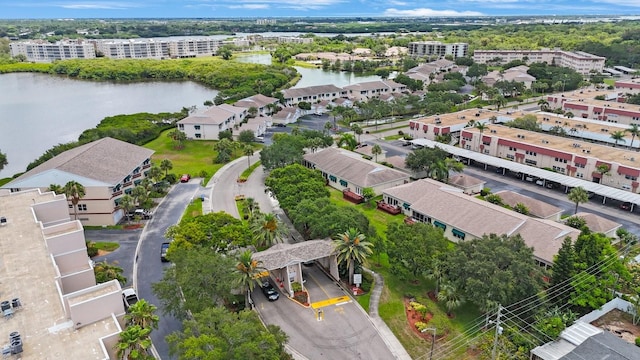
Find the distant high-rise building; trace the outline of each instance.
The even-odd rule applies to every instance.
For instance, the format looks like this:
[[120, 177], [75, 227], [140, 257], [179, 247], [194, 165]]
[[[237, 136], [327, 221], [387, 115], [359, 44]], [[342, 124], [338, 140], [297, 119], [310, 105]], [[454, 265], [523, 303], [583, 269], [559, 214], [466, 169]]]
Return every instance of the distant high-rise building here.
[[503, 64], [516, 60], [521, 60], [527, 63], [543, 62], [558, 66], [570, 68], [581, 74], [586, 75], [593, 71], [599, 73], [603, 72], [606, 58], [579, 51], [566, 51], [559, 49], [543, 49], [539, 50], [475, 50], [473, 56], [474, 61], [477, 63], [495, 62]]
[[444, 43], [437, 41], [422, 41], [420, 42], [409, 42], [409, 54], [413, 56], [437, 56], [440, 58], [450, 55], [454, 58], [465, 57], [468, 51], [468, 43]]

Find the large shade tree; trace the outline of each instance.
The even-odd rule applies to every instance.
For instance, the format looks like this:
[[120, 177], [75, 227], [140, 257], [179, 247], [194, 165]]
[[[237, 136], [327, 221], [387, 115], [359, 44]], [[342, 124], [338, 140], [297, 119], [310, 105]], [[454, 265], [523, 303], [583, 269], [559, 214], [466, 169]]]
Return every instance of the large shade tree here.
[[527, 246], [519, 235], [510, 236], [490, 234], [478, 239], [458, 243], [456, 250], [447, 254], [447, 277], [466, 299], [486, 311], [496, 304], [509, 304], [535, 295], [541, 290], [542, 276], [540, 268], [535, 262], [533, 256], [533, 249]]
[[434, 265], [438, 257], [450, 250], [450, 243], [444, 236], [442, 230], [429, 224], [418, 223], [410, 225], [402, 223], [393, 223], [388, 225], [386, 237], [393, 240], [389, 242], [387, 251], [389, 256], [389, 261], [392, 267], [393, 272], [405, 275], [409, 275], [414, 278], [427, 274]]
[[5, 166], [8, 165], [8, 162], [6, 154], [0, 151], [0, 171], [4, 169]]
[[265, 180], [265, 184], [268, 190], [272, 192], [277, 198], [282, 208], [287, 209], [292, 209], [304, 199], [325, 198], [329, 198], [329, 192], [326, 188], [326, 181], [319, 171], [310, 169], [298, 164], [294, 164], [283, 168], [273, 170]]
[[264, 326], [255, 312], [249, 311], [231, 312], [221, 307], [211, 307], [193, 315], [189, 320], [183, 321], [182, 329], [169, 335], [167, 339], [171, 355], [180, 359], [237, 360], [253, 359], [258, 360], [270, 360], [275, 359], [290, 360], [291, 356], [285, 351], [287, 336], [279, 327], [272, 325]]
[[169, 227], [164, 236], [172, 240], [171, 245], [171, 250], [179, 248], [183, 248], [187, 249], [196, 247], [223, 253], [235, 248], [242, 247], [252, 244], [252, 234], [248, 225], [228, 214], [223, 212], [216, 212], [190, 218], [183, 219], [180, 223]]
[[355, 229], [352, 228], [342, 233], [338, 234], [334, 238], [334, 243], [336, 250], [338, 263], [341, 265], [346, 265], [348, 268], [349, 283], [353, 284], [353, 276], [356, 265], [364, 263], [368, 256], [372, 254], [372, 248], [373, 244], [365, 240], [366, 236]]

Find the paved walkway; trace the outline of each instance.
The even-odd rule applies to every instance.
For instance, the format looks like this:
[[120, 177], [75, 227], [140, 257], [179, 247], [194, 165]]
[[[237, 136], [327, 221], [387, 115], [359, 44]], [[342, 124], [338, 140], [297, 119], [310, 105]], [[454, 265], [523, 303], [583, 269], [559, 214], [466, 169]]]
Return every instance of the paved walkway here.
[[366, 271], [373, 275], [375, 283], [371, 291], [371, 294], [369, 302], [369, 314], [373, 323], [391, 351], [395, 355], [396, 359], [403, 359], [412, 360], [406, 350], [384, 321], [380, 317], [378, 311], [379, 303], [384, 285], [383, 277], [379, 274], [371, 270], [366, 269]]

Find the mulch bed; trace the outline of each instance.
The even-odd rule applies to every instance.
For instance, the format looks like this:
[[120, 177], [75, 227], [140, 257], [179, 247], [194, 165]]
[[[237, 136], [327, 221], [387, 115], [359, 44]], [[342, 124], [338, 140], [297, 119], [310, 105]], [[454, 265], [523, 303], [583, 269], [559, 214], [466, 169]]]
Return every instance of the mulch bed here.
[[145, 225], [141, 224], [131, 224], [129, 225], [125, 225], [124, 224], [123, 229], [128, 230], [133, 230], [141, 228]]
[[427, 323], [434, 315], [430, 313], [427, 314], [425, 319], [422, 319], [420, 314], [415, 311], [410, 305], [410, 298], [404, 298], [404, 304], [406, 316], [407, 317], [408, 325], [412, 330], [415, 334], [426, 340], [432, 340], [432, 332], [422, 333], [416, 328], [415, 323], [418, 322], [423, 322]]

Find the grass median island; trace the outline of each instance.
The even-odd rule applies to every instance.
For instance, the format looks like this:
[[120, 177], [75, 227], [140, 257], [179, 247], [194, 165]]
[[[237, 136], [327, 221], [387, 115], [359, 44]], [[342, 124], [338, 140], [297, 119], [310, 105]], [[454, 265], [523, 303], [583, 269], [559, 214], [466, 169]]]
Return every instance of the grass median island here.
[[248, 167], [247, 169], [242, 172], [239, 178], [239, 180], [243, 180], [245, 181], [248, 179], [255, 169], [261, 165], [261, 161], [257, 161], [257, 162]]

